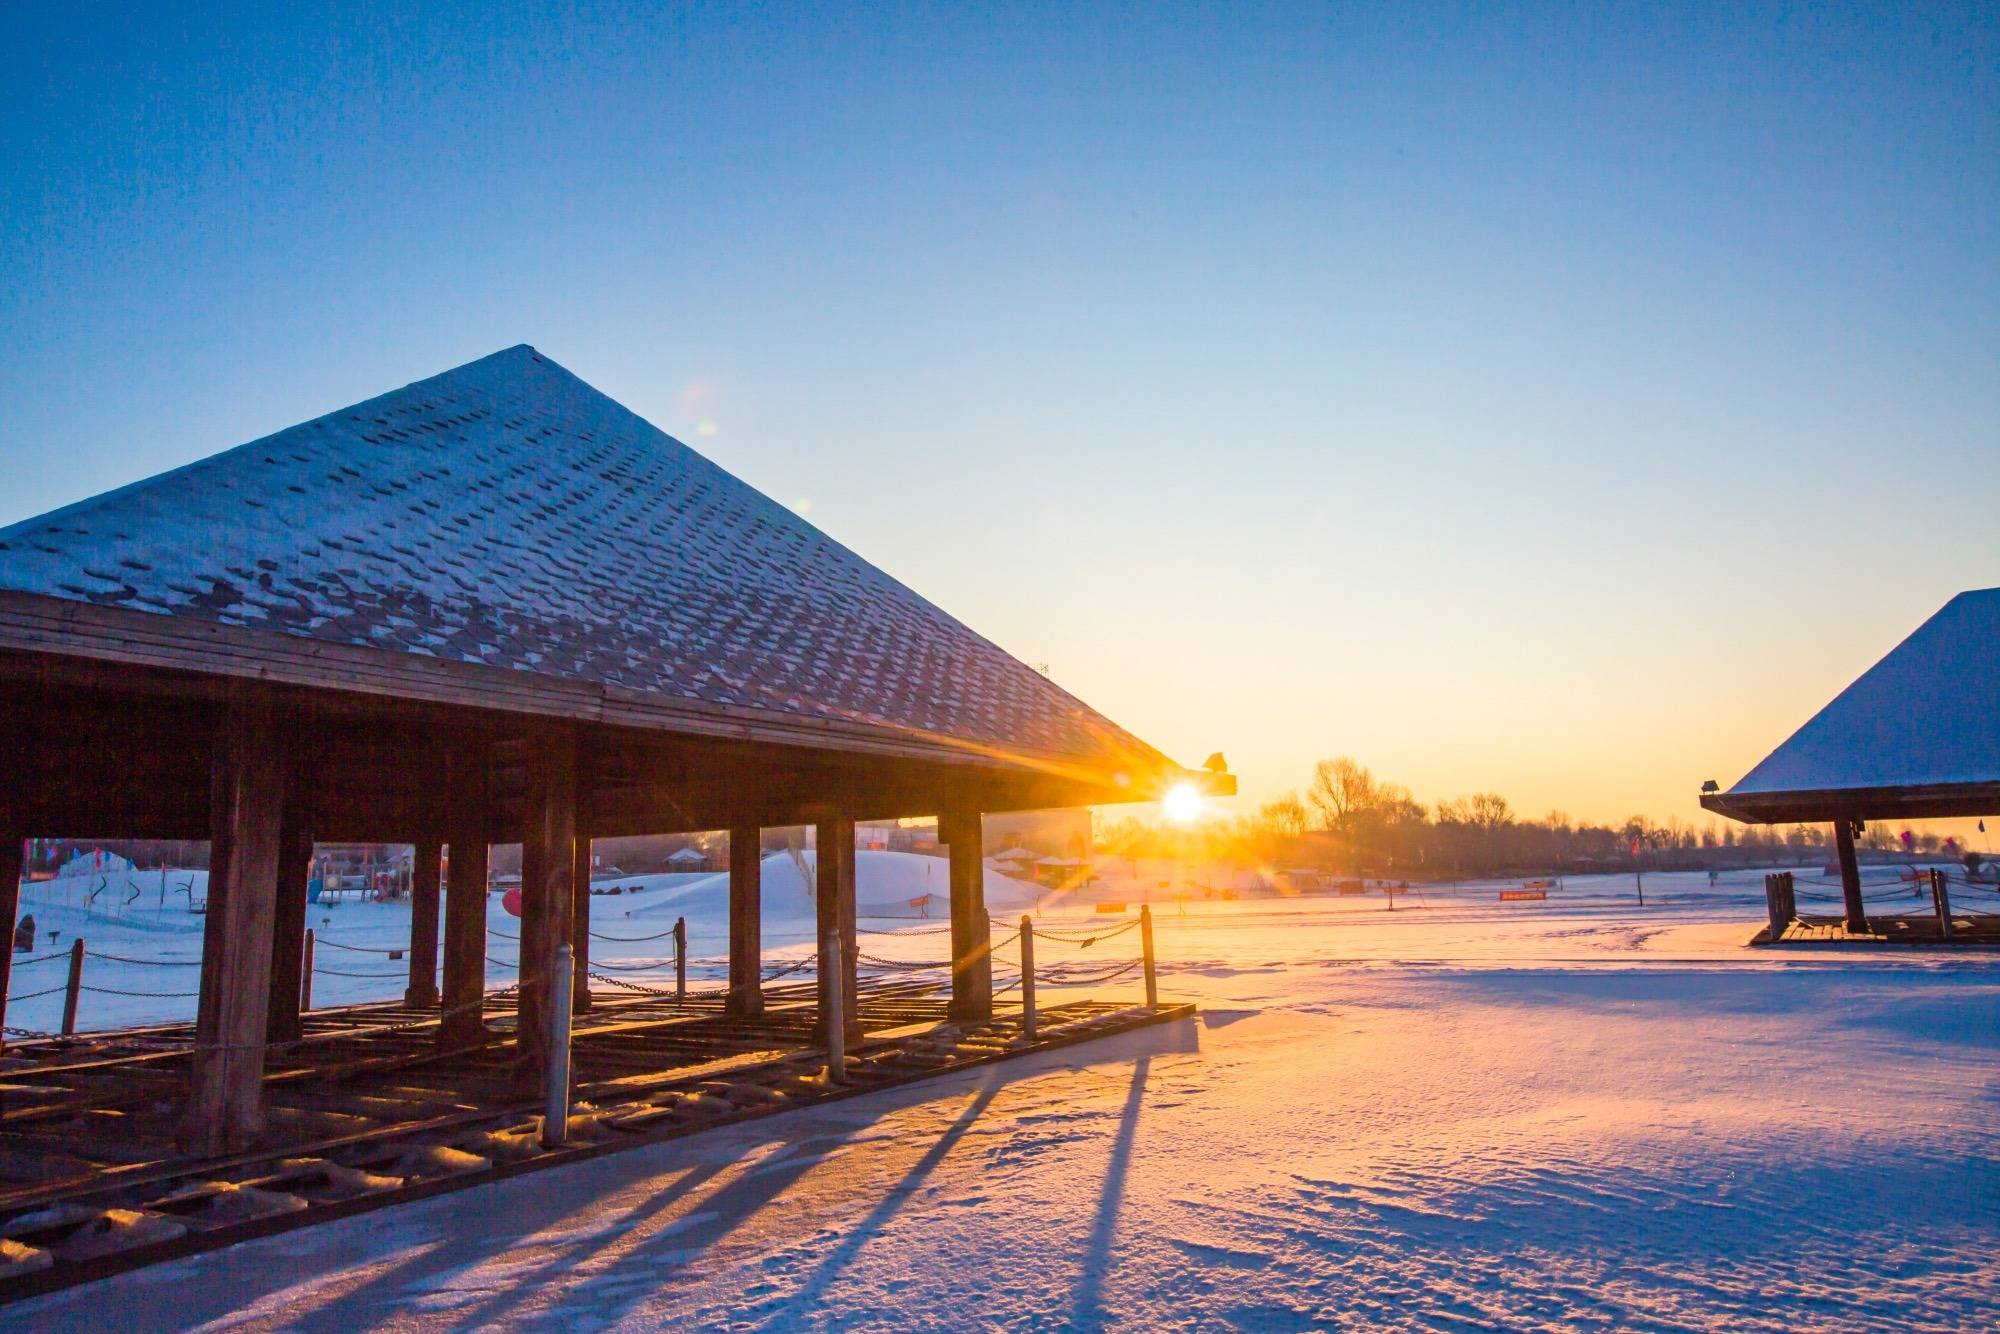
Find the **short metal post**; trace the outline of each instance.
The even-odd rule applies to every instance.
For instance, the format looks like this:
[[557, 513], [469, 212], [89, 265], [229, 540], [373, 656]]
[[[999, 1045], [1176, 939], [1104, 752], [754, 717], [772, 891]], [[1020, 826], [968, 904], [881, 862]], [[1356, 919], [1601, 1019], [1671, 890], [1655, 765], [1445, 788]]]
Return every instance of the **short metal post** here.
[[560, 1146], [566, 1141], [570, 1104], [570, 1082], [574, 955], [573, 945], [565, 943], [558, 947], [551, 976], [552, 992], [548, 1013], [550, 1028], [545, 1109], [542, 1143], [546, 1147]]
[[686, 996], [687, 929], [685, 916], [676, 919], [673, 937], [675, 953], [676, 983], [676, 1003], [684, 1002]]
[[315, 931], [308, 927], [305, 932], [301, 961], [299, 1010], [302, 1014], [312, 1009], [312, 983], [315, 967]]
[[1037, 1010], [1036, 1006], [1034, 940], [1032, 920], [1025, 914], [1021, 920], [1020, 941], [1022, 988], [1024, 1011], [1024, 1035], [1029, 1042], [1037, 1039]]
[[824, 957], [829, 961], [828, 976], [823, 979], [823, 993], [829, 1013], [823, 1017], [827, 1048], [827, 1079], [830, 1084], [841, 1085], [846, 1084], [844, 1004], [842, 993], [844, 973], [840, 932], [836, 929], [825, 933]]
[[1157, 992], [1153, 924], [1149, 904], [1142, 904], [1140, 921], [1146, 1005], [1149, 1009], [1157, 1007]]
[[1934, 868], [1930, 872], [1934, 903], [1936, 908], [1940, 941], [1950, 941], [1953, 937], [1953, 931], [1947, 882], [1944, 872]]
[[74, 1034], [80, 996], [82, 972], [85, 953], [85, 942], [80, 936], [71, 946], [63, 1014], [60, 1032], [66, 1036]]

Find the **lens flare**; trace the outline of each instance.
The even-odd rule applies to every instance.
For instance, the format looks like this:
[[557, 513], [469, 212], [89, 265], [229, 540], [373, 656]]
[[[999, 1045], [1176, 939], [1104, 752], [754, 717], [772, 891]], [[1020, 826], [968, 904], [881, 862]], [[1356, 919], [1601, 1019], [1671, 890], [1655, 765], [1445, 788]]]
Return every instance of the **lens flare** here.
[[1166, 793], [1162, 803], [1166, 816], [1178, 823], [1190, 823], [1200, 816], [1203, 809], [1203, 797], [1194, 784], [1184, 782], [1174, 786]]

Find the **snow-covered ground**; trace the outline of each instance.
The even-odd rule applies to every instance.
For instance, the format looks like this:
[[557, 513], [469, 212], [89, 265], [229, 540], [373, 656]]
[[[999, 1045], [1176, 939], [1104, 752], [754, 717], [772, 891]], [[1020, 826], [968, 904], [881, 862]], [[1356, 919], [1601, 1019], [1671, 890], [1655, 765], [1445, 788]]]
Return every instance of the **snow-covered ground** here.
[[[36, 952], [16, 958], [7, 1022], [16, 1028], [52, 1032], [60, 1025], [68, 950], [79, 935], [87, 946], [77, 1026], [84, 1030], [193, 1019], [205, 918], [191, 908], [206, 899], [206, 871], [144, 869], [23, 884], [20, 911], [36, 918]], [[679, 915], [689, 918], [690, 981], [697, 985], [726, 978], [728, 886], [726, 873], [603, 876], [594, 881], [591, 953], [606, 975], [640, 981], [672, 970], [672, 925]], [[307, 923], [315, 932], [315, 1006], [402, 998], [408, 977], [407, 957], [390, 957], [410, 943], [410, 905], [349, 895], [308, 906]], [[900, 852], [862, 851], [856, 853], [857, 911], [864, 927], [885, 928], [942, 920], [949, 911], [944, 860]], [[812, 952], [816, 916], [811, 895], [813, 852], [770, 855], [763, 862], [763, 937], [767, 960], [775, 965]], [[500, 894], [488, 901], [488, 987], [499, 988], [517, 981], [519, 920], [505, 913]], [[986, 901], [996, 919], [1032, 909], [1039, 892], [1032, 886], [988, 871]]]
[[[1964, 1329], [2000, 1325], [2000, 954], [1889, 949], [1744, 951], [1762, 912], [1760, 876], [1738, 873], [1711, 890], [1704, 876], [1648, 875], [1643, 909], [1628, 878], [1570, 882], [1549, 904], [1498, 904], [1494, 884], [1412, 895], [1391, 915], [1380, 898], [1191, 905], [1158, 914], [1164, 993], [1201, 1002], [1199, 1019], [744, 1125], [165, 1265], [13, 1308], [22, 1328], [593, 1329], [1335, 1328]], [[944, 952], [920, 924], [862, 946], [909, 959]], [[1080, 952], [1049, 942], [1045, 962], [1128, 953], [1131, 934]], [[1045, 924], [1074, 929], [1099, 918], [1063, 910]]]

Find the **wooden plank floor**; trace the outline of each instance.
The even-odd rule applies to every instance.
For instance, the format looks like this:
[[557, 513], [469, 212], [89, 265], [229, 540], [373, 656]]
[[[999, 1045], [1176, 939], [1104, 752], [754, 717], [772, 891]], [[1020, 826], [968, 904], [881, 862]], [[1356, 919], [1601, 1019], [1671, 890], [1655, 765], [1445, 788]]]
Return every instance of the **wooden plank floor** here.
[[[645, 996], [592, 1011], [575, 1030], [574, 1142], [551, 1150], [540, 1146], [539, 1098], [519, 1092], [507, 1042], [441, 1056], [422, 1027], [341, 1038], [273, 1060], [265, 1073], [270, 1125], [257, 1150], [224, 1159], [190, 1159], [174, 1150], [173, 1133], [184, 1086], [186, 1051], [154, 1050], [132, 1034], [112, 1034], [7, 1071], [0, 1154], [0, 1302], [159, 1259], [586, 1156], [1191, 1014], [1192, 1006], [1133, 1007], [1085, 1000], [1044, 1008], [1036, 1040], [1025, 1039], [1017, 1010], [979, 1026], [947, 1025], [937, 983], [880, 980], [866, 985], [859, 1004], [866, 1039], [849, 1055], [845, 1083], [831, 1082], [813, 1040], [812, 984], [767, 990], [767, 1014], [755, 1020], [726, 1016], [718, 1003]], [[370, 1028], [398, 1007], [384, 1006], [313, 1017], [329, 1033]]]
[[[1951, 940], [1942, 939], [1935, 913], [1892, 914], [1869, 912], [1869, 932], [1849, 933], [1841, 916], [1802, 915], [1787, 926], [1780, 940], [1780, 944], [1875, 945], [1882, 944], [1985, 947], [2000, 945], [2000, 916], [1954, 913]], [[1753, 945], [1771, 944], [1768, 925], [1750, 940]]]

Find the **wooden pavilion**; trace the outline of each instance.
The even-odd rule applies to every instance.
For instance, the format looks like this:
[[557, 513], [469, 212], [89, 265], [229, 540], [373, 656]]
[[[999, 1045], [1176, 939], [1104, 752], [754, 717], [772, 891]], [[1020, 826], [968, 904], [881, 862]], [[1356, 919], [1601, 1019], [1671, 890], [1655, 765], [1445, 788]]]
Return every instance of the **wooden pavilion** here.
[[1229, 775], [1186, 771], [836, 542], [524, 345], [0, 532], [0, 917], [14, 921], [24, 837], [212, 839], [196, 1037], [182, 1136], [188, 1153], [235, 1152], [259, 1136], [266, 1045], [297, 1038], [307, 868], [315, 842], [414, 842], [411, 1000], [443, 1007], [437, 1041], [447, 1049], [482, 1042], [488, 844], [522, 843], [523, 905], [518, 1063], [523, 1085], [537, 1084], [549, 1059], [548, 979], [562, 946], [574, 949], [576, 1007], [587, 1007], [590, 839], [725, 828], [730, 834], [729, 1010], [760, 1012], [759, 830], [773, 825], [817, 825], [820, 939], [842, 938], [844, 1030], [854, 1025], [854, 821], [935, 815], [950, 855], [951, 1015], [977, 1022], [993, 1007], [980, 845], [982, 812], [1155, 799], [1179, 781], [1232, 791]]
[[1854, 838], [1867, 821], [2000, 815], [2000, 587], [1957, 595], [1726, 792], [1708, 783], [1699, 798], [1706, 809], [1749, 823], [1832, 823], [1848, 933], [1869, 932]]

